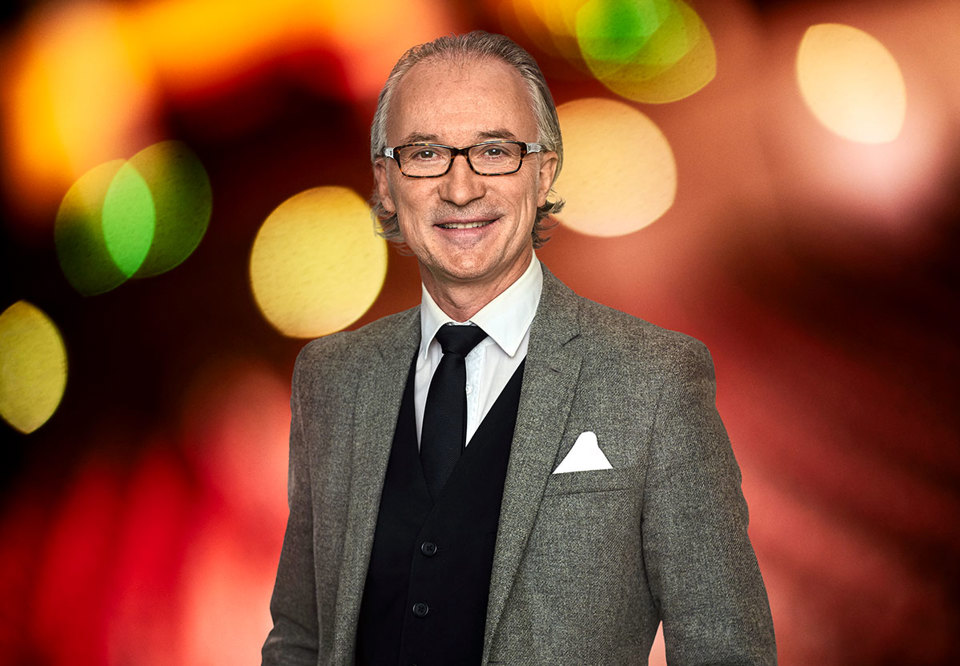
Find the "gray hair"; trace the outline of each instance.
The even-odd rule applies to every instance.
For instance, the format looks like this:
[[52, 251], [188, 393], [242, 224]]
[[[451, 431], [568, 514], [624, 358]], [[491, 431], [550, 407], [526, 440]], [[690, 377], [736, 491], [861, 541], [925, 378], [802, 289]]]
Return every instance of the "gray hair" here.
[[[527, 84], [538, 129], [538, 142], [559, 156], [553, 180], [559, 175], [563, 160], [563, 147], [558, 117], [552, 96], [539, 66], [530, 54], [506, 36], [479, 31], [474, 31], [467, 34], [445, 36], [409, 49], [395, 65], [380, 93], [371, 128], [371, 162], [381, 157], [386, 144], [386, 127], [389, 108], [397, 86], [405, 74], [416, 64], [431, 58], [449, 58], [461, 60], [489, 58], [499, 59], [514, 68]], [[378, 233], [388, 241], [403, 242], [396, 212], [386, 210], [375, 187], [371, 200], [372, 210], [379, 223]], [[543, 233], [554, 226], [546, 220], [549, 216], [560, 211], [564, 202], [554, 196], [554, 201], [547, 200], [545, 205], [538, 207], [532, 234], [534, 247], [539, 249], [548, 239]]]

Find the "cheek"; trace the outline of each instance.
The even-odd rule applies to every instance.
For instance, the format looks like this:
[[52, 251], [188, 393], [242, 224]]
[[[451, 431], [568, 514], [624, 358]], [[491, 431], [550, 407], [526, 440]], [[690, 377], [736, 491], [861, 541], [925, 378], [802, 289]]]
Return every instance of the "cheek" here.
[[529, 187], [521, 195], [524, 203], [525, 213], [534, 217], [539, 206], [543, 205], [545, 196], [539, 192], [537, 179], [533, 179]]
[[393, 181], [389, 182], [389, 194], [394, 206], [394, 208], [397, 212], [409, 209], [409, 202], [410, 200], [406, 193], [405, 188]]
[[398, 225], [402, 234], [405, 239], [408, 239], [414, 236], [416, 230], [409, 223], [410, 217], [408, 213], [401, 207], [397, 212]]
[[426, 208], [430, 199], [430, 193], [428, 184], [418, 181], [406, 181], [408, 182], [391, 183], [391, 195], [398, 211], [409, 211], [408, 215], [418, 216], [418, 213]]

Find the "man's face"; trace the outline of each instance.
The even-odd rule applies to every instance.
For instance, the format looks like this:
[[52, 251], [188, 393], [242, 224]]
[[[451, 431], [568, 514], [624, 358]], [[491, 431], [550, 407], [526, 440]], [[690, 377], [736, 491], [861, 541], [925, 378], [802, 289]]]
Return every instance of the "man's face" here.
[[[375, 180], [381, 200], [386, 209], [396, 211], [404, 240], [420, 261], [421, 277], [428, 288], [473, 284], [491, 288], [497, 294], [523, 273], [529, 263], [532, 250], [531, 234], [537, 207], [544, 204], [556, 169], [557, 154], [529, 154], [516, 174], [480, 177], [471, 170], [464, 156], [455, 157], [448, 173], [442, 177], [416, 179], [402, 175], [394, 159], [379, 158], [375, 163]], [[444, 59], [433, 59], [416, 64], [401, 80], [393, 97], [387, 122], [387, 145], [396, 146], [420, 141], [462, 147], [493, 139], [537, 141], [537, 126], [528, 89], [519, 74], [508, 65], [496, 59], [470, 60], [460, 64]]]

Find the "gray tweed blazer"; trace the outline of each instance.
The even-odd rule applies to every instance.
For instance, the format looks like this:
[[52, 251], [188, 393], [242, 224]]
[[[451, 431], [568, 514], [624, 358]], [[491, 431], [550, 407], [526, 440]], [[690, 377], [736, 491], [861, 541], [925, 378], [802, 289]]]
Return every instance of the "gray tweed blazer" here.
[[[483, 664], [645, 664], [659, 623], [663, 622], [669, 664], [775, 664], [776, 654], [773, 627], [764, 585], [747, 533], [747, 508], [740, 489], [740, 473], [716, 408], [713, 363], [702, 343], [577, 296], [545, 269], [543, 294], [532, 328], [500, 517], [485, 628]], [[336, 334], [309, 343], [298, 356], [293, 381], [289, 482], [290, 513], [271, 605], [274, 624], [263, 648], [263, 664], [353, 664], [357, 620], [392, 437], [410, 362], [419, 344], [419, 314], [416, 308], [377, 321], [356, 331]], [[583, 431], [593, 431], [613, 469], [551, 474]]]

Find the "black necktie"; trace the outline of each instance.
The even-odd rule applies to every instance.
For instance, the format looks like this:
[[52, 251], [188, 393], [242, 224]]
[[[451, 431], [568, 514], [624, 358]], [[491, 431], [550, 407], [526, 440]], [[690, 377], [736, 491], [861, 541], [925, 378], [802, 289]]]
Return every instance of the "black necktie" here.
[[420, 457], [427, 484], [432, 497], [437, 498], [447, 479], [455, 466], [465, 444], [467, 414], [465, 386], [466, 382], [465, 356], [487, 335], [480, 327], [467, 325], [444, 325], [438, 330], [436, 337], [443, 351], [443, 356], [431, 380], [424, 411], [421, 434]]

